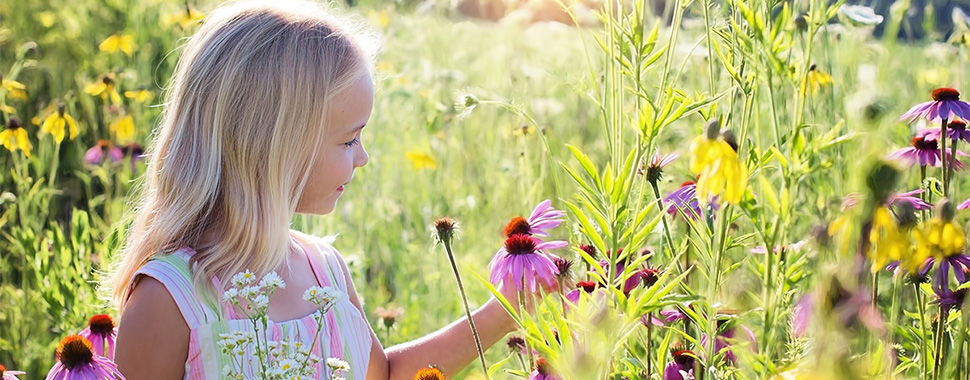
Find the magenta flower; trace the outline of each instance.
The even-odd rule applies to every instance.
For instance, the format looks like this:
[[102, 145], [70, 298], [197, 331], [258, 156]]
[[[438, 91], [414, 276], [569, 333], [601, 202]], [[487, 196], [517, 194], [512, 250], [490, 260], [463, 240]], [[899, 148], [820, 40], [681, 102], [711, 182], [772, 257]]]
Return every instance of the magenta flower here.
[[[678, 211], [691, 220], [696, 220], [702, 213], [696, 194], [696, 183], [693, 181], [685, 181], [678, 189], [671, 192], [663, 199], [663, 203], [668, 205], [667, 212], [672, 216], [676, 216]], [[720, 208], [717, 202], [717, 196], [711, 202], [712, 211], [715, 212]]]
[[64, 338], [60, 343], [56, 351], [58, 361], [51, 369], [45, 380], [102, 380], [106, 379], [113, 380], [125, 380], [123, 376], [112, 361], [93, 352], [91, 342], [79, 335], [71, 335]]
[[565, 212], [551, 208], [551, 200], [545, 200], [536, 206], [528, 219], [521, 217], [514, 217], [505, 228], [505, 236], [510, 237], [515, 234], [522, 234], [545, 237], [549, 236], [548, 231], [560, 225], [564, 220]]
[[87, 150], [84, 156], [84, 162], [90, 165], [99, 165], [104, 161], [106, 154], [110, 162], [115, 163], [120, 162], [124, 156], [124, 152], [119, 147], [115, 146], [108, 140], [100, 140], [98, 143]]
[[795, 337], [805, 337], [810, 323], [812, 314], [814, 310], [814, 299], [810, 293], [802, 296], [800, 300], [795, 304], [792, 322], [792, 332]]
[[[946, 130], [948, 138], [952, 140], [962, 140], [970, 143], [970, 130], [967, 130], [965, 121], [954, 120], [949, 122]], [[941, 134], [940, 128], [933, 128], [929, 129], [926, 129], [925, 136], [929, 138], [937, 139], [938, 140]]]
[[955, 88], [938, 88], [932, 92], [932, 101], [919, 104], [913, 107], [901, 116], [900, 120], [907, 120], [910, 122], [920, 118], [930, 121], [937, 121], [943, 119], [952, 119], [955, 115], [963, 119], [970, 119], [970, 103], [959, 100], [960, 94]]
[[26, 372], [8, 370], [2, 365], [0, 365], [0, 380], [20, 380], [15, 376], [24, 375]]
[[937, 294], [941, 294], [945, 291], [949, 291], [949, 284], [951, 268], [955, 278], [962, 284], [967, 282], [970, 277], [967, 277], [970, 272], [970, 256], [964, 253], [961, 253], [945, 257], [941, 261], [934, 257], [929, 259], [938, 264], [934, 273], [934, 288]]
[[592, 294], [598, 286], [596, 282], [590, 281], [580, 281], [576, 283], [576, 289], [572, 290], [565, 295], [566, 300], [573, 304], [577, 304], [579, 300], [581, 292], [588, 294]]
[[539, 358], [536, 362], [536, 368], [529, 376], [528, 380], [562, 380], [557, 376], [555, 374], [551, 367], [548, 363], [545, 358]]
[[639, 174], [646, 174], [648, 182], [655, 183], [661, 179], [663, 174], [663, 168], [673, 162], [678, 156], [677, 154], [671, 154], [663, 155], [655, 154], [648, 163], [645, 173], [642, 167], [639, 171]]
[[[942, 165], [941, 154], [938, 144], [938, 140], [932, 139], [926, 136], [918, 135], [912, 139], [912, 146], [900, 149], [890, 154], [888, 158], [894, 160], [898, 160], [910, 167], [917, 164], [920, 166], [931, 166], [938, 167]], [[961, 169], [965, 166], [956, 159], [952, 160], [956, 168]], [[948, 162], [951, 162], [950, 156], [950, 152], [944, 152]], [[968, 155], [958, 151], [958, 155]]]
[[928, 210], [932, 208], [930, 204], [915, 195], [923, 193], [924, 189], [915, 190], [903, 193], [897, 193], [890, 196], [887, 200], [886, 204], [893, 207], [897, 207], [905, 203], [910, 205], [916, 210]]
[[968, 198], [968, 199], [959, 204], [957, 207], [958, 210], [964, 210], [968, 208], [970, 208], [970, 198]]
[[565, 247], [568, 243], [564, 241], [554, 241], [546, 242], [525, 234], [515, 234], [507, 238], [503, 247], [498, 250], [489, 263], [490, 277], [490, 282], [497, 286], [502, 283], [506, 286], [514, 283], [516, 291], [521, 291], [525, 285], [532, 292], [536, 292], [536, 283], [540, 282], [547, 287], [555, 287], [558, 271], [553, 261], [559, 257], [544, 251]]
[[672, 353], [673, 359], [665, 368], [662, 379], [665, 380], [694, 380], [694, 376], [693, 372], [696, 355], [692, 352], [688, 350], [674, 350]]
[[117, 332], [113, 319], [107, 315], [96, 315], [90, 318], [88, 327], [83, 330], [79, 335], [91, 342], [93, 351], [97, 355], [104, 356], [110, 360], [114, 358], [115, 339]]
[[[738, 341], [735, 339], [736, 327], [730, 327], [718, 333], [715, 343], [715, 353], [724, 353], [725, 359], [731, 363], [736, 363], [737, 359], [731, 349], [732, 343]], [[754, 333], [751, 329], [744, 326], [740, 326], [744, 334], [744, 338], [751, 346], [754, 351], [758, 350], [756, 337]], [[701, 345], [703, 346], [707, 346], [707, 336], [702, 334]], [[720, 325], [724, 323], [724, 321], [718, 320], [719, 330], [721, 329]]]

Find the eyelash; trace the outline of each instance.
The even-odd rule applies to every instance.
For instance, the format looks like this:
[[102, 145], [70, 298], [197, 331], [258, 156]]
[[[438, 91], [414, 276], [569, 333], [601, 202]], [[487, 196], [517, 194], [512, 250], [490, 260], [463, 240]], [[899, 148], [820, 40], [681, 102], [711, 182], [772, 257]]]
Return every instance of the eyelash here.
[[354, 139], [350, 141], [343, 144], [344, 145], [349, 148], [349, 147], [353, 147], [355, 145], [359, 144], [359, 142], [358, 138], [355, 137]]

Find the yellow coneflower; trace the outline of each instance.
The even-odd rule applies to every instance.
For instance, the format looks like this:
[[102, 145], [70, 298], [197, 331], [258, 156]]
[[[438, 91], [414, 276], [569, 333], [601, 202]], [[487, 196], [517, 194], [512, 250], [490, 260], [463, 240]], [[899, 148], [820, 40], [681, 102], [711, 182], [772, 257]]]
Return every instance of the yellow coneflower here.
[[129, 91], [125, 91], [124, 94], [125, 97], [133, 100], [137, 103], [142, 103], [153, 99], [153, 93], [147, 90], [141, 89], [143, 90]]
[[8, 97], [12, 99], [23, 100], [27, 100], [26, 87], [24, 84], [13, 80], [0, 79], [0, 85], [6, 93]]
[[108, 53], [113, 53], [120, 50], [130, 57], [133, 56], [135, 46], [133, 36], [126, 34], [115, 34], [102, 41], [99, 45], [99, 50]]
[[437, 169], [437, 163], [434, 157], [427, 153], [415, 151], [406, 151], [406, 156], [412, 163], [417, 170], [427, 168], [433, 170]]
[[13, 152], [19, 149], [24, 152], [25, 156], [29, 158], [32, 147], [25, 128], [21, 124], [19, 119], [15, 117], [10, 117], [4, 130], [0, 132], [0, 142], [2, 142], [3, 146], [11, 152]]
[[66, 112], [66, 108], [64, 104], [60, 104], [56, 112], [48, 116], [41, 127], [41, 131], [44, 133], [50, 133], [54, 139], [58, 144], [63, 141], [65, 133], [65, 126], [69, 131], [69, 137], [72, 141], [77, 136], [78, 132], [77, 124], [73, 117]]
[[133, 118], [130, 114], [110, 124], [109, 128], [110, 132], [114, 134], [118, 143], [124, 145], [134, 140], [135, 134], [135, 128]]
[[100, 80], [90, 84], [85, 87], [84, 92], [85, 92], [93, 96], [100, 96], [103, 101], [107, 101], [110, 97], [111, 104], [118, 105], [122, 104], [122, 100], [120, 95], [115, 87], [114, 79], [113, 79], [108, 75], [104, 75]]
[[193, 25], [202, 21], [206, 15], [190, 7], [188, 7], [169, 17], [166, 22], [166, 26], [179, 25], [182, 29], [186, 29]]
[[811, 65], [802, 85], [801, 92], [804, 95], [810, 92], [813, 95], [817, 93], [821, 88], [830, 86], [834, 82], [832, 77], [828, 74], [818, 70], [817, 65]]
[[734, 148], [735, 144], [733, 134], [728, 131], [724, 133], [719, 133], [717, 121], [713, 121], [708, 125], [706, 134], [698, 137], [693, 140], [690, 147], [690, 171], [700, 176], [697, 182], [697, 198], [705, 202], [711, 202], [715, 196], [721, 195], [724, 202], [735, 204], [739, 204], [746, 190], [748, 175], [748, 170], [746, 166], [741, 160]]
[[913, 256], [909, 254], [911, 246], [907, 229], [899, 226], [893, 218], [887, 206], [879, 206], [873, 213], [869, 238], [871, 245], [869, 255], [872, 262], [872, 272], [876, 273], [890, 262], [899, 261], [903, 267], [915, 272], [923, 260], [914, 260]]
[[924, 259], [932, 257], [939, 263], [949, 257], [961, 254], [966, 243], [966, 239], [963, 228], [953, 220], [953, 209], [948, 201], [941, 201], [934, 218], [923, 222], [919, 226], [914, 232], [914, 236], [916, 244], [916, 259]]

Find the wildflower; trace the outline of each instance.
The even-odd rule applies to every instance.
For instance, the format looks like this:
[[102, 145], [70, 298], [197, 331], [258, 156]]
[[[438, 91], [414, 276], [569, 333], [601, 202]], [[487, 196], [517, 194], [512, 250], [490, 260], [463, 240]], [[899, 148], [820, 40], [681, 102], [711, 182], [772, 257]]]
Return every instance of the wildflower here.
[[818, 70], [817, 65], [812, 64], [809, 69], [806, 75], [805, 80], [802, 85], [801, 92], [804, 95], [809, 93], [813, 95], [818, 93], [820, 89], [827, 87], [833, 83], [833, 78], [828, 74]]
[[259, 283], [259, 287], [265, 289], [269, 292], [273, 292], [278, 288], [285, 288], [286, 284], [278, 274], [274, 271], [275, 272], [270, 272], [265, 275], [264, 276]]
[[113, 53], [120, 50], [130, 57], [133, 56], [135, 47], [133, 36], [126, 34], [113, 34], [99, 44], [99, 50], [108, 53]]
[[883, 22], [883, 16], [876, 14], [873, 8], [859, 5], [850, 5], [844, 4], [838, 9], [838, 14], [848, 23], [857, 26], [875, 26]]
[[[735, 340], [736, 326], [724, 327], [727, 322], [726, 320], [718, 320], [718, 333], [715, 342], [715, 354], [719, 353], [723, 353], [726, 360], [732, 363], [736, 363], [737, 358], [731, 349], [732, 344]], [[757, 341], [753, 331], [745, 326], [740, 326], [744, 334], [744, 339], [751, 345], [753, 350], [757, 352]], [[701, 345], [707, 346], [707, 336], [702, 334]]]
[[18, 380], [16, 376], [25, 374], [25, 372], [19, 371], [8, 370], [2, 365], [0, 365], [0, 380]]
[[235, 287], [243, 287], [251, 284], [256, 281], [256, 275], [247, 269], [245, 272], [238, 273], [231, 278], [231, 281]]
[[748, 170], [735, 151], [733, 133], [726, 131], [718, 135], [718, 121], [713, 121], [708, 125], [706, 135], [699, 136], [692, 141], [690, 148], [690, 169], [692, 173], [700, 175], [697, 184], [697, 198], [710, 204], [715, 196], [722, 194], [724, 201], [733, 204], [739, 203], [745, 191], [747, 184]]
[[420, 369], [415, 375], [413, 380], [446, 380], [444, 374], [436, 367], [432, 366], [432, 367]]
[[90, 84], [85, 87], [84, 92], [85, 92], [93, 96], [100, 96], [103, 101], [108, 101], [110, 97], [110, 103], [114, 105], [120, 105], [122, 102], [121, 97], [116, 88], [114, 80], [110, 75], [103, 75], [100, 80]]
[[[579, 249], [591, 257], [595, 258], [597, 254], [597, 250], [596, 250], [595, 246], [586, 244], [579, 244]], [[968, 202], [970, 202], [970, 199], [968, 199]]]
[[0, 132], [0, 143], [12, 153], [18, 149], [24, 152], [25, 156], [29, 158], [32, 145], [29, 141], [27, 131], [21, 124], [20, 120], [16, 116], [11, 116], [8, 120], [5, 129]]
[[682, 350], [676, 349], [672, 351], [673, 361], [667, 364], [664, 371], [662, 379], [665, 380], [693, 380], [694, 376], [693, 372], [695, 363], [696, 355], [692, 352], [688, 350]]
[[517, 217], [512, 219], [505, 229], [505, 236], [510, 237], [516, 234], [522, 234], [535, 236], [548, 237], [548, 231], [558, 226], [562, 223], [565, 212], [551, 208], [551, 201], [547, 199], [537, 205], [533, 210], [528, 219], [521, 217]]
[[862, 288], [851, 291], [843, 287], [837, 278], [832, 277], [823, 298], [812, 300], [813, 304], [823, 308], [824, 312], [818, 315], [830, 315], [847, 328], [860, 324], [871, 331], [878, 332], [883, 331], [885, 324], [879, 310], [873, 306], [870, 295], [871, 293], [868, 289]]
[[[960, 140], [970, 142], [970, 131], [967, 130], [966, 122], [959, 120], [953, 120], [948, 123], [946, 131], [947, 137], [955, 141]], [[926, 137], [938, 140], [941, 134], [941, 128], [929, 128], [924, 131]]]
[[480, 102], [478, 98], [471, 94], [460, 94], [455, 103], [455, 109], [458, 113], [458, 118], [461, 119], [468, 117], [474, 110]]
[[47, 380], [64, 379], [124, 379], [123, 375], [119, 372], [116, 366], [111, 360], [93, 353], [91, 342], [79, 335], [71, 335], [64, 338], [57, 347], [56, 354], [58, 361], [51, 369], [46, 378]]
[[898, 193], [890, 195], [886, 203], [892, 210], [896, 214], [900, 213], [897, 209], [901, 208], [904, 204], [911, 206], [913, 211], [927, 210], [933, 208], [930, 204], [920, 198], [915, 196], [924, 192], [923, 188], [903, 193]]
[[205, 18], [205, 14], [196, 10], [193, 8], [187, 6], [184, 10], [177, 13], [169, 17], [166, 22], [166, 26], [179, 25], [183, 30], [189, 28], [189, 27], [201, 22]]
[[526, 351], [526, 346], [524, 338], [517, 336], [513, 335], [507, 339], [506, 344], [510, 351], [520, 354], [524, 355]]
[[[667, 211], [671, 216], [675, 216], [679, 212], [687, 218], [691, 220], [696, 220], [702, 213], [696, 194], [696, 183], [693, 181], [687, 181], [682, 183], [678, 189], [671, 192], [663, 199], [664, 203], [669, 205]], [[719, 208], [717, 201], [717, 197], [715, 197], [710, 204], [712, 211], [716, 212]]]
[[797, 337], [804, 337], [806, 334], [814, 308], [814, 299], [809, 293], [801, 297], [794, 307], [792, 322], [792, 333]]
[[955, 88], [938, 88], [932, 92], [932, 101], [922, 103], [913, 107], [901, 116], [900, 120], [908, 120], [910, 123], [916, 119], [921, 118], [931, 122], [942, 119], [952, 119], [954, 115], [959, 117], [965, 120], [970, 119], [970, 103], [959, 100], [960, 94]]
[[497, 286], [500, 282], [508, 286], [513, 283], [516, 290], [521, 291], [526, 285], [531, 292], [535, 292], [537, 280], [548, 287], [555, 287], [555, 276], [559, 273], [553, 262], [556, 256], [545, 253], [546, 250], [562, 248], [568, 244], [564, 241], [556, 241], [544, 242], [531, 236], [523, 234], [515, 234], [508, 238], [503, 247], [499, 249], [489, 263], [490, 277], [490, 282]]
[[130, 143], [123, 148], [126, 154], [130, 159], [130, 166], [133, 173], [137, 173], [137, 169], [136, 162], [144, 160], [144, 153], [143, 149], [139, 144], [135, 143]]
[[126, 91], [123, 93], [125, 97], [133, 100], [137, 103], [142, 103], [148, 101], [152, 99], [154, 95], [149, 91], [142, 89], [143, 90], [130, 91]]
[[317, 306], [325, 309], [336, 302], [343, 299], [344, 294], [337, 290], [331, 287], [322, 287], [314, 286], [309, 288], [304, 292], [303, 299], [306, 301], [316, 304]]
[[[659, 154], [655, 154], [651, 159], [646, 169], [647, 180], [652, 183], [656, 183], [662, 178], [663, 168], [673, 162], [678, 156], [677, 154], [671, 154], [660, 156]], [[642, 168], [639, 174], [644, 174]]]
[[528, 136], [536, 134], [537, 128], [529, 123], [523, 123], [518, 127], [517, 127], [512, 130], [512, 134], [515, 136]]
[[536, 368], [529, 376], [528, 380], [560, 380], [559, 376], [556, 376], [552, 368], [549, 364], [545, 358], [539, 358], [536, 362]]
[[597, 282], [589, 281], [580, 281], [576, 283], [576, 288], [566, 294], [565, 298], [572, 303], [575, 304], [579, 302], [581, 292], [588, 294], [592, 294], [598, 286]]
[[88, 327], [82, 331], [79, 335], [91, 342], [94, 354], [103, 356], [113, 361], [114, 355], [115, 338], [118, 333], [113, 320], [109, 315], [101, 314], [93, 316], [89, 320]]
[[124, 155], [123, 151], [118, 147], [114, 145], [108, 140], [99, 140], [99, 142], [87, 150], [84, 156], [84, 162], [89, 165], [100, 165], [104, 160], [106, 155], [112, 163], [120, 162], [123, 159]]
[[4, 79], [0, 79], [0, 90], [3, 90], [9, 98], [13, 99], [22, 100], [26, 100], [27, 98], [26, 89], [25, 85], [17, 81]]
[[963, 306], [967, 293], [967, 288], [960, 288], [956, 290], [951, 290], [947, 288], [940, 290], [934, 289], [934, 293], [938, 298], [931, 303], [939, 304], [941, 308], [959, 309]]
[[404, 309], [399, 307], [395, 308], [390, 308], [378, 307], [375, 311], [375, 313], [381, 320], [386, 328], [391, 328], [395, 324], [396, 320], [402, 316], [404, 312]]
[[69, 137], [72, 141], [78, 134], [78, 130], [76, 122], [66, 111], [66, 107], [62, 102], [58, 107], [56, 112], [48, 116], [41, 127], [41, 132], [46, 133], [50, 133], [54, 139], [56, 143], [60, 144], [64, 140], [65, 126], [69, 132]]
[[914, 232], [916, 243], [916, 256], [924, 258], [933, 257], [939, 260], [962, 253], [965, 242], [964, 232], [961, 226], [954, 221], [952, 206], [945, 198], [939, 205], [935, 218], [922, 222]]
[[349, 364], [345, 361], [338, 358], [332, 358], [334, 357], [326, 359], [326, 366], [335, 371], [348, 371], [350, 368]]
[[415, 151], [409, 151], [405, 153], [407, 158], [412, 164], [416, 170], [419, 170], [427, 168], [433, 170], [437, 169], [437, 163], [434, 157], [427, 153]]
[[882, 206], [874, 209], [870, 228], [869, 239], [871, 246], [869, 256], [872, 261], [872, 269], [873, 273], [886, 266], [890, 261], [901, 261], [908, 270], [915, 271], [914, 267], [917, 262], [909, 253], [910, 245], [908, 235], [897, 223], [890, 214], [888, 207]]
[[[887, 158], [894, 160], [900, 160], [906, 165], [910, 167], [917, 164], [920, 166], [931, 166], [938, 167], [942, 165], [941, 155], [945, 155], [947, 160], [951, 162], [950, 156], [950, 152], [941, 152], [938, 144], [938, 140], [931, 139], [924, 135], [918, 134], [911, 139], [912, 146], [894, 151]], [[954, 159], [952, 162], [959, 168], [963, 168], [963, 164]], [[960, 154], [967, 155], [961, 152], [958, 152]]]
[[117, 120], [108, 127], [111, 133], [115, 134], [117, 141], [122, 144], [131, 143], [135, 136], [135, 127], [133, 118], [130, 114]]
[[570, 279], [571, 275], [571, 270], [574, 263], [573, 261], [560, 258], [557, 258], [552, 261], [557, 269], [557, 279], [564, 281]]
[[459, 227], [458, 222], [448, 217], [443, 217], [436, 220], [432, 225], [433, 233], [432, 237], [436, 243], [449, 244], [456, 235]]

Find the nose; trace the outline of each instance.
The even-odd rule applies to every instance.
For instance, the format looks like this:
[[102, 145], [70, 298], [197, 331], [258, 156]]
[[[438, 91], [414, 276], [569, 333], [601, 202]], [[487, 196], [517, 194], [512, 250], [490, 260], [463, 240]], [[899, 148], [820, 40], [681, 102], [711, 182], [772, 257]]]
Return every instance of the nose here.
[[354, 157], [354, 167], [360, 167], [365, 166], [369, 160], [369, 156], [365, 149], [364, 149], [362, 145], [358, 145], [360, 149], [356, 153]]

